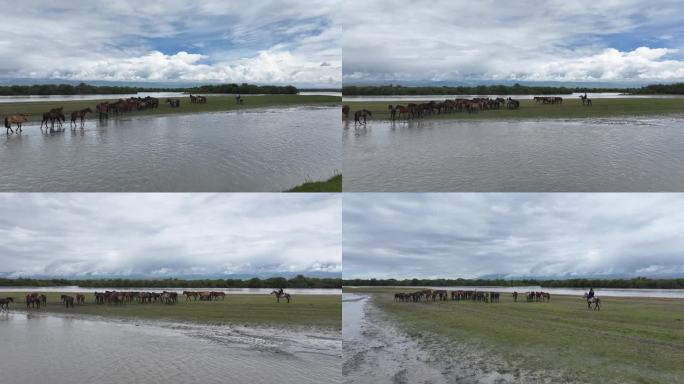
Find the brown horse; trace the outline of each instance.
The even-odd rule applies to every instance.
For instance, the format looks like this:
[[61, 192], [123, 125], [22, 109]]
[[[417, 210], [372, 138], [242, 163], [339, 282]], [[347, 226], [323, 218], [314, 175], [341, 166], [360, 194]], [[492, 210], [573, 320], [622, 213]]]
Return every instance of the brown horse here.
[[80, 294], [76, 294], [76, 303], [79, 304], [85, 304], [85, 295]]
[[63, 109], [61, 107], [57, 109], [52, 109], [48, 112], [42, 114], [42, 120], [40, 128], [42, 129], [43, 123], [47, 129], [48, 120], [51, 124], [51, 129], [54, 129], [55, 120], [58, 123], [60, 128], [62, 127], [62, 123], [65, 122], [65, 117], [61, 110]]
[[[361, 125], [366, 125], [367, 123], [367, 119], [368, 117], [372, 117], [372, 112], [366, 109], [361, 109], [363, 110], [356, 111], [354, 115], [355, 121], [355, 125], [357, 124]], [[363, 118], [363, 122], [361, 122], [361, 118]]]
[[70, 307], [74, 308], [74, 296], [62, 295], [60, 296], [62, 301], [68, 309]]
[[22, 130], [22, 123], [27, 122], [28, 118], [23, 114], [19, 114], [17, 115], [13, 115], [5, 117], [4, 122], [6, 129], [6, 133], [9, 133], [10, 130], [13, 134], [14, 132], [11, 127], [12, 124], [17, 124], [17, 132], [23, 131]]
[[109, 111], [109, 104], [108, 102], [104, 102], [96, 105], [96, 110], [98, 114], [98, 118], [101, 120], [106, 119], [108, 119]]
[[291, 297], [292, 296], [288, 293], [284, 293], [286, 292], [280, 293], [279, 291], [275, 290], [271, 292], [271, 295], [275, 295], [277, 299], [277, 303], [279, 303], [280, 299], [283, 298], [287, 300], [287, 303], [290, 303]]
[[180, 106], [180, 99], [166, 99], [166, 102], [169, 103], [170, 107], [173, 108], [179, 108]]
[[8, 297], [0, 299], [0, 310], [8, 310], [9, 308], [9, 304], [14, 302], [14, 299], [11, 297]]
[[84, 119], [87, 113], [91, 113], [93, 112], [90, 107], [77, 111], [73, 111], [71, 114], [71, 119], [70, 126], [73, 124], [75, 127], [77, 119], [80, 119], [80, 124], [82, 128], [84, 125]]
[[349, 118], [350, 109], [349, 105], [344, 105], [343, 104], [342, 109], [343, 118]]
[[40, 297], [39, 294], [34, 292], [26, 295], [26, 305], [27, 309], [30, 308], [35, 308], [40, 309], [41, 302], [42, 302]]

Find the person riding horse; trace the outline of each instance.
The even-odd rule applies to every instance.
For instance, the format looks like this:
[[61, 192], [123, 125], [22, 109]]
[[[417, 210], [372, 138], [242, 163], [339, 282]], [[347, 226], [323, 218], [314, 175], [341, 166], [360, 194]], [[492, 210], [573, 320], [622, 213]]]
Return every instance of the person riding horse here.
[[284, 293], [284, 291], [282, 287], [278, 289], [278, 295], [282, 296]]
[[595, 295], [593, 288], [590, 288], [590, 290], [588, 294], [587, 295], [587, 299], [590, 299], [594, 297]]

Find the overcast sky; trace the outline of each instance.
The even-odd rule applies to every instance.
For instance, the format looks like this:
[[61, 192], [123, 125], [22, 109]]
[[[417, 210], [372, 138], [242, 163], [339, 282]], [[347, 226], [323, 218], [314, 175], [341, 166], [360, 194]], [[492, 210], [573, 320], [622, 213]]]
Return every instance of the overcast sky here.
[[450, 81], [475, 80], [560, 81], [657, 81], [668, 82], [684, 80], [684, 2], [677, 0], [545, 0], [497, 1], [437, 0], [389, 1], [344, 0], [343, 5], [343, 81]]
[[495, 274], [513, 277], [534, 275], [538, 276], [623, 274], [645, 276], [669, 274], [684, 275], [684, 194], [416, 194], [402, 193], [398, 194], [345, 194], [343, 201], [343, 240], [344, 278], [408, 278], [417, 277], [470, 278]]
[[75, 0], [63, 1], [29, 0], [16, 1], [0, 0], [0, 7], [6, 11], [0, 26], [0, 77], [46, 79], [133, 81], [171, 81], [277, 83], [311, 86], [339, 86], [341, 82], [341, 30], [335, 19], [339, 12], [340, 2], [336, 0], [187, 0], [145, 1], [127, 0], [105, 1]]
[[180, 275], [245, 274], [276, 272], [341, 272], [341, 198], [333, 194], [129, 194], [0, 194], [0, 274], [14, 276], [51, 275], [64, 277], [127, 275], [143, 275], [153, 277], [171, 277]]

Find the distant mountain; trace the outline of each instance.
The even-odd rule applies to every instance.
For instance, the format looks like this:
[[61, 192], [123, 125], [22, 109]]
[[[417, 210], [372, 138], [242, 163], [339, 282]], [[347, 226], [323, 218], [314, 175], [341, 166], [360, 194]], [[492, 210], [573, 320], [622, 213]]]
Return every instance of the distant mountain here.
[[[205, 85], [214, 85], [232, 83], [237, 83], [241, 84], [245, 82], [226, 81], [218, 82], [213, 81], [191, 82], [163, 81], [113, 81], [91, 80], [44, 79], [20, 78], [4, 78], [0, 77], [0, 86], [17, 85], [63, 84], [76, 85], [83, 83], [98, 86], [118, 86], [146, 88], [167, 88], [171, 89], [178, 88], [190, 88]], [[316, 89], [326, 89], [331, 88], [331, 85], [319, 85], [304, 83], [300, 84], [293, 84], [299, 88]], [[279, 83], [267, 83], [249, 82], [249, 84], [286, 86], [292, 84]]]

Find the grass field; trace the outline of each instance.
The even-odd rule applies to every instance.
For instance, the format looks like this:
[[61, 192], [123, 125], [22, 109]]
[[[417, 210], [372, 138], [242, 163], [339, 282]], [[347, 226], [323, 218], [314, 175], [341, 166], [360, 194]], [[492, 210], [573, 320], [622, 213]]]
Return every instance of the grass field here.
[[[654, 115], [677, 114], [684, 114], [684, 98], [661, 99], [649, 98], [607, 98], [603, 99], [593, 99], [593, 106], [582, 106], [580, 99], [565, 99], [562, 104], [537, 104], [532, 100], [521, 100], [520, 109], [514, 110], [501, 109], [497, 110], [489, 110], [471, 114], [460, 112], [429, 116], [428, 119], [496, 119], [559, 118], [580, 118]], [[353, 122], [353, 112], [360, 109], [367, 109], [372, 111], [372, 120], [390, 120], [388, 105], [398, 103], [394, 101], [383, 101], [381, 102], [345, 102], [351, 109], [350, 118]], [[405, 106], [408, 102], [397, 102]], [[434, 101], [441, 101], [444, 99], [437, 99]]]
[[602, 297], [603, 307], [601, 311], [586, 311], [586, 304], [581, 297], [552, 296], [550, 303], [514, 303], [511, 295], [502, 293], [500, 303], [489, 304], [468, 302], [406, 303], [393, 302], [393, 294], [398, 289], [345, 289], [345, 292], [373, 292], [373, 303], [413, 337], [422, 338], [432, 335], [439, 339], [453, 340], [487, 351], [513, 365], [533, 370], [552, 371], [559, 373], [563, 382], [628, 383], [684, 383], [684, 299], [625, 298]]
[[[199, 323], [222, 324], [230, 323], [250, 325], [276, 325], [300, 327], [313, 327], [341, 329], [341, 297], [337, 295], [294, 295], [291, 303], [276, 303], [275, 296], [242, 294], [227, 294], [225, 300], [209, 301], [187, 301], [180, 294], [178, 303], [174, 305], [132, 303], [124, 305], [95, 305], [93, 293], [86, 294], [86, 304], [67, 309], [60, 301], [60, 293], [48, 293], [48, 306], [39, 310], [31, 309], [32, 312], [47, 312], [65, 314], [77, 314], [112, 317]], [[15, 292], [0, 292], [0, 297], [12, 297], [17, 301], [11, 305], [10, 310], [26, 311], [24, 298], [27, 293]], [[75, 296], [72, 292], [67, 294]]]
[[301, 185], [291, 189], [286, 192], [342, 192], [342, 175], [337, 175], [325, 181], [313, 182], [307, 182]]
[[[267, 107], [325, 104], [340, 104], [341, 97], [317, 95], [282, 95], [244, 96], [244, 104], [238, 105], [232, 96], [209, 96], [206, 104], [191, 104], [189, 97], [179, 97], [181, 104], [179, 108], [171, 108], [165, 99], [160, 99], [159, 108], [132, 112], [124, 116], [139, 115], [156, 115], [180, 113], [189, 113], [212, 112]], [[105, 101], [116, 101], [116, 99], [103, 99], [98, 100], [54, 101], [0, 103], [0, 115], [4, 120], [4, 116], [23, 113], [28, 116], [30, 123], [40, 123], [43, 113], [48, 111], [52, 108], [64, 107], [65, 114], [68, 123], [70, 116], [70, 112], [83, 109], [89, 107], [94, 111], [97, 103]], [[96, 117], [96, 113], [88, 114], [88, 118], [92, 119]]]

